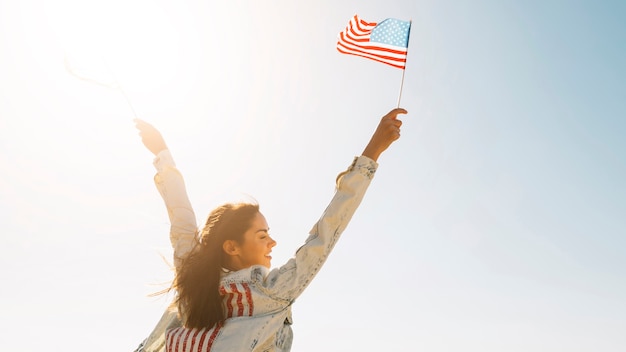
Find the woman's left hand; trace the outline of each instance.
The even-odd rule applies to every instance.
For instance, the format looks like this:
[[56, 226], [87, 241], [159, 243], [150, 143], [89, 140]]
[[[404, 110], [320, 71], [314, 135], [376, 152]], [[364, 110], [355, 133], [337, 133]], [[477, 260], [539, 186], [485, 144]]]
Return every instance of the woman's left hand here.
[[145, 147], [156, 156], [160, 151], [167, 149], [167, 146], [161, 134], [155, 127], [148, 123], [140, 119], [134, 119], [135, 127], [139, 130], [139, 134]]

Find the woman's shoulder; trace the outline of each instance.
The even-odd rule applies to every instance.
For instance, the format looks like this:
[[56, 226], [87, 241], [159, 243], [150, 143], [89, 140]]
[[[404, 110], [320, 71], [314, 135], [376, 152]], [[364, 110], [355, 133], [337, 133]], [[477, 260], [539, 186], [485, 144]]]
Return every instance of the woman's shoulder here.
[[236, 271], [230, 271], [225, 269], [221, 278], [221, 283], [224, 284], [238, 283], [249, 282], [263, 282], [269, 273], [269, 269], [261, 265], [254, 265], [254, 266]]

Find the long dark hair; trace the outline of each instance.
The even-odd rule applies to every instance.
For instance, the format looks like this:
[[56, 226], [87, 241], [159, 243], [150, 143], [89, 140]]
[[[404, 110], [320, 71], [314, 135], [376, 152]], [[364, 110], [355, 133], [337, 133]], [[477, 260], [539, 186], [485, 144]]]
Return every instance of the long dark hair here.
[[225, 263], [225, 254], [223, 250], [223, 243], [227, 240], [234, 240], [243, 245], [245, 232], [250, 228], [253, 219], [259, 211], [259, 205], [254, 203], [228, 203], [215, 208], [209, 215], [199, 240], [192, 251], [183, 260], [177, 271], [172, 288], [177, 291], [176, 302], [184, 325], [188, 328], [211, 328], [225, 320], [225, 314], [222, 304], [222, 298], [219, 292], [220, 277]]

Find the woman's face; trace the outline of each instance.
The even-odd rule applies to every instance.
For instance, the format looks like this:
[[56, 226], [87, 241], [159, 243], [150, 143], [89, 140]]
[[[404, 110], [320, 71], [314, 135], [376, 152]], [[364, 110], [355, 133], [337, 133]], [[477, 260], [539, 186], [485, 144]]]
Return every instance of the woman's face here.
[[254, 265], [262, 265], [268, 268], [271, 268], [271, 261], [272, 257], [270, 255], [272, 248], [276, 245], [276, 241], [271, 238], [269, 234], [269, 228], [263, 215], [259, 212], [252, 220], [250, 228], [245, 232], [243, 244], [237, 244], [237, 255], [232, 258], [235, 271], [250, 267]]

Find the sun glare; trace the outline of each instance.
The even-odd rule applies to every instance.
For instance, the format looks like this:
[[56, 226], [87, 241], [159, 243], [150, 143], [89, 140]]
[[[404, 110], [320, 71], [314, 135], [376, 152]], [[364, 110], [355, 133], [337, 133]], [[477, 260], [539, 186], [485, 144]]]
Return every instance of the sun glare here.
[[[135, 116], [153, 123], [170, 136], [174, 145], [177, 131], [188, 126], [198, 127], [184, 133], [184, 140], [200, 140], [206, 137], [206, 131], [227, 131], [211, 134], [212, 142], [216, 145], [227, 146], [222, 162], [237, 175], [243, 175], [246, 168], [255, 161], [254, 155], [273, 155], [278, 148], [277, 141], [285, 124], [284, 94], [276, 89], [277, 95], [266, 91], [275, 88], [272, 82], [272, 71], [266, 69], [278, 65], [271, 55], [261, 55], [250, 62], [250, 56], [261, 50], [256, 41], [248, 42], [228, 55], [216, 55], [212, 50], [216, 47], [227, 47], [232, 41], [209, 31], [215, 28], [229, 28], [229, 37], [244, 41], [251, 28], [247, 26], [232, 26], [231, 19], [217, 16], [205, 20], [211, 24], [195, 20], [193, 11], [184, 4], [144, 0], [118, 0], [100, 1], [62, 0], [46, 4], [46, 14], [64, 57], [54, 58], [60, 62], [59, 71], [65, 66], [71, 87], [66, 87], [72, 104], [85, 104], [101, 117], [99, 124], [113, 130], [120, 120], [109, 118], [115, 115], [131, 118]], [[80, 123], [83, 113], [62, 117], [67, 123]], [[255, 167], [266, 168], [266, 163], [259, 162]], [[230, 177], [225, 182], [232, 185], [234, 179]], [[208, 71], [198, 72], [199, 67], [206, 67]], [[185, 122], [171, 116], [188, 118]], [[98, 90], [99, 86], [110, 91]], [[201, 95], [207, 98], [193, 99]]]
[[98, 3], [73, 0], [63, 0], [63, 3], [55, 2], [49, 3], [49, 14], [55, 31], [64, 51], [66, 67], [71, 73], [81, 78], [103, 85], [113, 87], [119, 84], [141, 90], [149, 90], [153, 87], [167, 83], [182, 66], [178, 55], [176, 26], [172, 25], [171, 20], [166, 11], [157, 3], [144, 0], [130, 1], [114, 0]]

